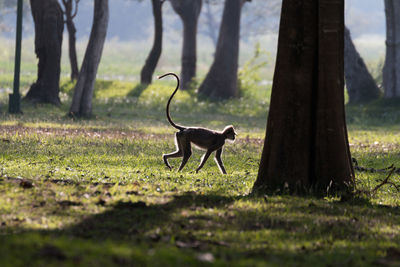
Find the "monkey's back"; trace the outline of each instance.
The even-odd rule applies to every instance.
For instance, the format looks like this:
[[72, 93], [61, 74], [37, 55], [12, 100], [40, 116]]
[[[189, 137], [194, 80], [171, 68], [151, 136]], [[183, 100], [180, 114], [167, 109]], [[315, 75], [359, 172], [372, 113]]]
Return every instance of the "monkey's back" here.
[[219, 143], [224, 142], [224, 139], [219, 132], [211, 130], [206, 128], [196, 127], [190, 127], [184, 130], [186, 136], [187, 136], [191, 143], [192, 143], [198, 147], [203, 149], [207, 149], [214, 145], [216, 145]]

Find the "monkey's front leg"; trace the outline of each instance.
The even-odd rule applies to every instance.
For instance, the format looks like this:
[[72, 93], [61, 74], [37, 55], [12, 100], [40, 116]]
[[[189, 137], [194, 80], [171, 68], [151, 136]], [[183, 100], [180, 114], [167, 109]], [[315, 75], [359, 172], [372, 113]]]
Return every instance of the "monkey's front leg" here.
[[203, 156], [201, 162], [199, 166], [196, 170], [196, 173], [198, 173], [198, 171], [202, 168], [209, 157], [213, 151], [214, 150], [210, 150], [210, 148]]

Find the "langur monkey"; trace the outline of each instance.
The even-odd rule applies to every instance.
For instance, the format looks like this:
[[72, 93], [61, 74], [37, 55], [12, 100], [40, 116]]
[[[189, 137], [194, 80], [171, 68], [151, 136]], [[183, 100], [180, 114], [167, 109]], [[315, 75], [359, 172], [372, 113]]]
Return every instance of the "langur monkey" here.
[[167, 103], [166, 110], [167, 119], [173, 127], [179, 130], [175, 135], [175, 142], [177, 151], [169, 154], [163, 154], [163, 160], [167, 167], [171, 170], [172, 168], [168, 162], [168, 158], [184, 157], [178, 170], [181, 171], [192, 154], [191, 143], [200, 148], [206, 151], [201, 160], [200, 164], [196, 170], [196, 174], [202, 168], [212, 152], [216, 151], [215, 156], [215, 160], [219, 167], [220, 171], [224, 174], [227, 174], [221, 158], [223, 148], [226, 139], [235, 140], [236, 133], [233, 126], [226, 126], [222, 132], [218, 131], [214, 131], [209, 129], [196, 127], [185, 127], [177, 124], [172, 121], [169, 110], [170, 103], [179, 88], [180, 80], [176, 74], [172, 73], [168, 73], [158, 77], [160, 79], [170, 75], [174, 76], [177, 80], [177, 85], [175, 90], [170, 97]]

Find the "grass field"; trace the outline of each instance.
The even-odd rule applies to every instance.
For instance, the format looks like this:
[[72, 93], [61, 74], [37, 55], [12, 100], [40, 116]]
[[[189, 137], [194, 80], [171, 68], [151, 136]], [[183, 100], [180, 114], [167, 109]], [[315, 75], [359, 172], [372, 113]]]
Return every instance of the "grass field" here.
[[[110, 81], [97, 81], [94, 103], [94, 117], [90, 119], [73, 120], [65, 116], [69, 107], [73, 85], [64, 78], [61, 92], [63, 103], [60, 107], [22, 103], [23, 115], [7, 115], [6, 93], [0, 96], [0, 266], [114, 266], [202, 266], [206, 265], [233, 266], [398, 266], [400, 262], [400, 194], [392, 185], [385, 185], [374, 195], [347, 201], [331, 196], [323, 198], [276, 195], [257, 197], [248, 196], [256, 177], [264, 137], [270, 90], [266, 87], [243, 90], [242, 98], [216, 103], [198, 100], [193, 91], [179, 92], [171, 107], [172, 116], [177, 122], [220, 129], [231, 123], [238, 129], [239, 139], [233, 144], [227, 144], [223, 158], [228, 174], [222, 176], [213, 160], [209, 160], [199, 174], [193, 172], [199, 162], [200, 152], [196, 151], [182, 173], [167, 171], [161, 159], [161, 154], [174, 151], [173, 132], [165, 118], [165, 103], [174, 87], [173, 81], [156, 82], [147, 88], [132, 82]], [[400, 166], [399, 101], [378, 101], [369, 105], [346, 107], [352, 155], [364, 166], [382, 168], [391, 165]], [[357, 173], [357, 189], [370, 190], [386, 177], [386, 173]], [[395, 184], [400, 185], [399, 175], [393, 175], [391, 179]], [[32, 77], [23, 78], [26, 89]], [[172, 161], [176, 169], [179, 160]]]

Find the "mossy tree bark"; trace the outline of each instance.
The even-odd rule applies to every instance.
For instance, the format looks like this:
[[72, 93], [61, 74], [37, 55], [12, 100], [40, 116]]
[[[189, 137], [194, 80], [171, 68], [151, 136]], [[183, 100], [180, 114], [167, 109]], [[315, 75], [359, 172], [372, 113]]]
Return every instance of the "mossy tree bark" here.
[[317, 194], [326, 194], [327, 190], [331, 192], [345, 190], [353, 184], [354, 176], [348, 142], [344, 106], [344, 0], [284, 0], [282, 6], [277, 59], [265, 140], [258, 176], [253, 188], [253, 192], [268, 192], [287, 189], [291, 192], [308, 192], [312, 191]]

